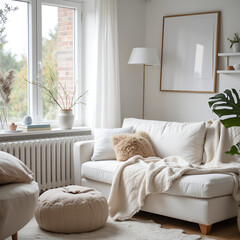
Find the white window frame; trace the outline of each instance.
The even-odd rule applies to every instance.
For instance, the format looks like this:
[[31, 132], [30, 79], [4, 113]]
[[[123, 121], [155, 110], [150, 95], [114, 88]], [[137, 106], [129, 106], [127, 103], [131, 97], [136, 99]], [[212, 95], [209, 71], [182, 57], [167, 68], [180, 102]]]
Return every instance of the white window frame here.
[[[41, 65], [42, 57], [42, 36], [41, 15], [42, 17], [41, 8], [42, 4], [54, 6], [61, 7], [71, 8], [75, 10], [74, 29], [74, 60], [75, 64], [74, 75], [74, 80], [77, 87], [76, 92], [76, 96], [83, 92], [84, 86], [82, 79], [82, 38], [81, 9], [81, 5], [79, 2], [75, 2], [62, 0], [16, 0], [29, 3], [28, 11], [29, 33], [28, 42], [29, 46], [28, 57], [28, 77], [29, 81], [34, 81], [38, 80], [42, 84], [42, 69]], [[28, 84], [28, 109], [29, 115], [31, 115], [34, 121], [34, 122], [41, 123], [43, 122], [43, 108], [42, 89], [32, 84]], [[83, 124], [84, 118], [83, 108], [80, 103], [74, 107], [74, 113], [75, 117], [74, 126], [80, 126]], [[57, 120], [53, 121], [49, 121], [52, 127], [58, 127]]]

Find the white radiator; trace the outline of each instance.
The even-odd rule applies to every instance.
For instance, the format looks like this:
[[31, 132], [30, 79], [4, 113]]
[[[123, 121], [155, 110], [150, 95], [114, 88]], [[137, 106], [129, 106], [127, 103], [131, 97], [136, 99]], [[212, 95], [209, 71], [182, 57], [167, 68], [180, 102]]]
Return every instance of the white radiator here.
[[91, 139], [90, 135], [85, 136], [76, 136], [56, 138], [33, 140], [28, 140], [12, 142], [6, 142], [0, 143], [0, 150], [7, 152], [13, 155], [18, 158], [25, 163], [27, 167], [33, 171], [35, 180], [39, 184], [40, 191], [52, 188], [69, 185], [74, 183], [73, 168], [73, 146], [75, 142], [79, 141], [83, 141]]

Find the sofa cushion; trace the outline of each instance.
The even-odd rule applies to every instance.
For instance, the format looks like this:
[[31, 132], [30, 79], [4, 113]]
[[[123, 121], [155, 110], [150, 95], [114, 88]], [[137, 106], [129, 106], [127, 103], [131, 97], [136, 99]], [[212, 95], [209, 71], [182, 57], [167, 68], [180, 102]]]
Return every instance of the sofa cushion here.
[[[180, 178], [173, 182], [173, 184], [170, 188], [166, 193], [167, 194], [182, 196], [186, 196], [200, 198], [209, 198], [226, 195], [232, 194], [234, 183], [232, 176], [227, 174], [199, 174], [197, 175], [184, 175]], [[114, 176], [114, 172], [119, 165], [125, 162], [111, 161], [102, 161], [94, 162], [90, 161], [86, 162], [82, 165], [82, 176], [89, 179], [110, 184], [111, 184]]]
[[92, 156], [91, 160], [95, 161], [102, 160], [112, 160], [116, 159], [116, 157], [111, 141], [112, 136], [119, 134], [133, 133], [133, 129], [132, 127], [126, 127], [128, 128], [123, 128], [103, 129], [95, 129], [94, 132], [94, 137], [95, 141], [94, 148], [93, 156]]
[[133, 126], [135, 131], [145, 131], [149, 136], [156, 154], [158, 156], [162, 158], [169, 156], [181, 156], [193, 164], [200, 165], [202, 161], [204, 140], [206, 131], [206, 127], [205, 122], [184, 123], [172, 122], [157, 121], [151, 120], [146, 120], [130, 118], [126, 118], [123, 123], [123, 127], [129, 127]]
[[112, 137], [112, 142], [113, 146], [117, 159], [117, 161], [126, 161], [130, 158], [137, 155], [140, 155], [145, 158], [153, 156], [156, 156], [151, 144], [149, 136], [145, 132], [141, 131], [133, 134], [119, 134]]
[[90, 161], [86, 162], [82, 165], [82, 176], [89, 179], [95, 180], [97, 181], [111, 184], [114, 176], [114, 172], [117, 166], [124, 163], [114, 160], [106, 160], [104, 161], [98, 161], [94, 162]]

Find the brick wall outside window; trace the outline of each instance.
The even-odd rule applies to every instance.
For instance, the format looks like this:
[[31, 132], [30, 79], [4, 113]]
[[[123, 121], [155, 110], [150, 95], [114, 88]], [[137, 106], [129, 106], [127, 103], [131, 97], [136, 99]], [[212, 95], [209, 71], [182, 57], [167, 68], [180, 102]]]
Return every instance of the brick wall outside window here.
[[74, 10], [65, 8], [58, 8], [58, 35], [57, 39], [58, 49], [57, 55], [58, 67], [58, 79], [59, 83], [58, 89], [60, 94], [63, 94], [63, 91], [60, 85], [61, 84], [65, 87], [68, 93], [71, 93], [69, 97], [69, 99], [71, 99], [73, 91], [74, 91]]

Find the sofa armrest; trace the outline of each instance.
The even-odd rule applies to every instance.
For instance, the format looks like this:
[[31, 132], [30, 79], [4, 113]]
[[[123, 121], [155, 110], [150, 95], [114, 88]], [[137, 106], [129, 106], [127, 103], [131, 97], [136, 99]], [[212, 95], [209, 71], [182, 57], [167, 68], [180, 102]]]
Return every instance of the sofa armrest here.
[[90, 140], [88, 141], [76, 142], [74, 145], [74, 183], [77, 185], [81, 185], [81, 167], [84, 162], [90, 161], [93, 154], [94, 144], [94, 140]]

